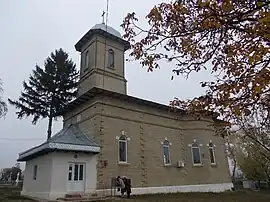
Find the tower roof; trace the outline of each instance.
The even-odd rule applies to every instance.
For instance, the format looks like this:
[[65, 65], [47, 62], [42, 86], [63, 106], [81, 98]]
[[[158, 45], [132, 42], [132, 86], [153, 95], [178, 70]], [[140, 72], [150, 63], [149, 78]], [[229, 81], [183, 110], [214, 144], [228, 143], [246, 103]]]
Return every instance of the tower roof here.
[[76, 43], [75, 48], [77, 51], [81, 52], [84, 45], [86, 43], [90, 40], [94, 34], [99, 34], [103, 36], [107, 37], [113, 40], [115, 40], [123, 44], [125, 49], [126, 50], [130, 48], [130, 43], [124, 40], [123, 39], [120, 32], [113, 28], [109, 26], [105, 27], [107, 26], [103, 23], [100, 24], [97, 24], [90, 29], [80, 40]]
[[[107, 25], [107, 32], [117, 37], [122, 38], [121, 33], [115, 29]], [[96, 30], [100, 29], [106, 32], [106, 25], [103, 23], [99, 23], [101, 24], [97, 24], [90, 29], [91, 30]]]

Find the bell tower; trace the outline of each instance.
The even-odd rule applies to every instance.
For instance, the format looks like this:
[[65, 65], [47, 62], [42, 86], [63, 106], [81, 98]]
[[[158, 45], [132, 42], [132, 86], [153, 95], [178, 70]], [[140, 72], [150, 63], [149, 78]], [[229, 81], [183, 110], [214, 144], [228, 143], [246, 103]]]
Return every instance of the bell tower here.
[[125, 69], [124, 65], [125, 61], [124, 57], [125, 51], [130, 48], [130, 43], [122, 39], [121, 35], [118, 31], [111, 27], [104, 24], [106, 23], [100, 23], [102, 24], [97, 24], [93, 27], [76, 43], [75, 47], [81, 54], [80, 75], [80, 79], [78, 92], [78, 96], [83, 94], [95, 87], [96, 87], [119, 93], [126, 94], [127, 92], [126, 88]]

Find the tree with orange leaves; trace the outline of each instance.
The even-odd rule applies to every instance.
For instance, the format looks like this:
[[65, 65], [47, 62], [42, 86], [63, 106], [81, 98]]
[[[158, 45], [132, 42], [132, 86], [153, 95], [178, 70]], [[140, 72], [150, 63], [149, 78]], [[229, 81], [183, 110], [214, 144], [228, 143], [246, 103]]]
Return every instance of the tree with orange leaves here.
[[[125, 30], [124, 38], [130, 42], [132, 47], [130, 56], [134, 59], [140, 61], [142, 65], [148, 68], [149, 72], [159, 67], [161, 61], [164, 60], [173, 63], [175, 68], [171, 70], [177, 75], [183, 75], [187, 78], [192, 72], [199, 72], [205, 69], [210, 71], [217, 78], [213, 81], [202, 81], [201, 84], [207, 90], [205, 96], [183, 101], [178, 99], [172, 100], [171, 105], [184, 109], [196, 114], [205, 111], [214, 111], [218, 113], [228, 120], [232, 120], [244, 116], [250, 116], [254, 109], [258, 107], [264, 106], [267, 112], [270, 111], [269, 97], [270, 89], [270, 0], [175, 0], [168, 3], [162, 3], [153, 7], [146, 17], [150, 28], [144, 29], [138, 25], [138, 19], [135, 13], [129, 13], [125, 18], [121, 26]], [[265, 118], [269, 119], [268, 113]]]

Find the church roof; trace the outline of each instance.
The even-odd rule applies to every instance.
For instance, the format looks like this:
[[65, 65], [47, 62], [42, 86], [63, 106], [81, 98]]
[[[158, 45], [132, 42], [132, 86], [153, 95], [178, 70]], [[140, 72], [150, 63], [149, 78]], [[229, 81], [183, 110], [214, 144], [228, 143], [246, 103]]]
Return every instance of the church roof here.
[[68, 144], [81, 145], [90, 146], [94, 146], [98, 147], [99, 145], [91, 138], [82, 132], [78, 125], [76, 124], [72, 124], [65, 128], [63, 129], [59, 132], [53, 136], [48, 140], [50, 142]]
[[126, 50], [130, 48], [130, 43], [126, 41], [122, 38], [121, 33], [115, 29], [107, 25], [107, 26], [103, 23], [99, 24], [97, 24], [90, 29], [76, 44], [75, 47], [76, 50], [80, 52], [82, 51], [82, 47], [90, 40], [94, 34], [99, 34], [111, 39], [114, 40], [118, 41], [118, 42], [123, 44], [125, 49]]
[[53, 136], [48, 140], [42, 144], [38, 146], [34, 147], [19, 154], [19, 156], [18, 161], [22, 161], [29, 160], [45, 153], [57, 150], [68, 151], [79, 151], [84, 152], [99, 153], [100, 149], [99, 145], [97, 144], [95, 140], [82, 132], [77, 124], [73, 125], [69, 125], [68, 127], [64, 128], [59, 132]]
[[[126, 101], [137, 104], [146, 106], [160, 110], [163, 110], [169, 112], [185, 115], [187, 114], [187, 111], [181, 109], [175, 108], [170, 107], [170, 106], [151, 101], [142, 99], [128, 95], [103, 89], [102, 88], [94, 87], [71, 102], [65, 107], [63, 111], [61, 111], [59, 115], [64, 115], [69, 112], [73, 110], [79, 106], [85, 103], [89, 100], [94, 98], [94, 97], [99, 95], [104, 96], [112, 97], [113, 98]], [[212, 116], [214, 120], [217, 120], [217, 114], [213, 112], [209, 112], [209, 116]]]

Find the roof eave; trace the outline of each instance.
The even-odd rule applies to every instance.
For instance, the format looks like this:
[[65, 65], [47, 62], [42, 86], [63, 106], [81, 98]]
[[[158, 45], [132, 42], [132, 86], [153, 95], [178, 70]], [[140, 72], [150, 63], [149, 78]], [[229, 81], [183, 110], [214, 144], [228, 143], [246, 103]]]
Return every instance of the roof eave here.
[[123, 44], [124, 46], [124, 51], [128, 50], [131, 47], [129, 42], [122, 39], [101, 29], [96, 29], [92, 30], [89, 30], [75, 45], [75, 47], [76, 51], [81, 52], [82, 50], [82, 48], [87, 41], [89, 41], [94, 34], [100, 34], [113, 40], [115, 40]]
[[[166, 110], [170, 113], [174, 113], [180, 115], [188, 115], [188, 112], [182, 109], [177, 108], [167, 105], [162, 104], [147, 100], [142, 99], [124, 94], [119, 93], [100, 88], [96, 87], [94, 87], [87, 92], [83, 94], [68, 104], [68, 105], [58, 114], [63, 116], [70, 111], [71, 111], [76, 108], [76, 107], [85, 103], [96, 96], [101, 95], [109, 96], [115, 98], [132, 102], [139, 104], [146, 105], [157, 109]], [[214, 121], [218, 120], [219, 113], [208, 111], [201, 112], [207, 115], [204, 116], [210, 118]]]
[[17, 160], [18, 162], [22, 162], [26, 161], [31, 160], [38, 157], [53, 151], [52, 149], [47, 148], [42, 150], [41, 150], [35, 153], [34, 153], [27, 155], [28, 154], [24, 155], [19, 155], [18, 159]]
[[98, 95], [102, 95], [109, 96], [123, 100], [125, 100], [133, 102], [140, 104], [144, 104], [158, 109], [168, 110], [169, 112], [186, 113], [184, 110], [179, 109], [170, 107], [170, 106], [162, 104], [147, 100], [145, 100], [131, 96], [124, 94], [119, 93], [95, 87], [94, 87], [87, 92], [80, 96], [76, 99], [69, 103], [64, 110], [59, 113], [60, 115], [64, 116], [66, 113], [75, 108], [79, 105], [84, 104], [84, 103]]
[[84, 152], [95, 153], [95, 154], [100, 152], [100, 147], [95, 145], [81, 145], [69, 144], [61, 143], [51, 142], [49, 143], [43, 144], [37, 147], [35, 147], [32, 149], [28, 150], [25, 152], [19, 154], [19, 157], [17, 161], [24, 161], [32, 159], [32, 157], [36, 158], [36, 157], [41, 155], [47, 152], [55, 150], [69, 151], [80, 152]]

